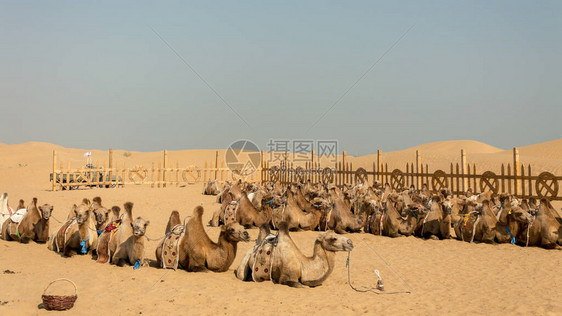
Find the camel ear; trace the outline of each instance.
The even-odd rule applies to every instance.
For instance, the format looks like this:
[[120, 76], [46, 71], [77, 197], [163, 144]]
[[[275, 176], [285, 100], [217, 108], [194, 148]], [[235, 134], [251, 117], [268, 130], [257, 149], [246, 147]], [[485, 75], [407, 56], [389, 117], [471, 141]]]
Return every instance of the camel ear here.
[[150, 224], [150, 221], [146, 221], [144, 226], [146, 227], [147, 226]]
[[134, 228], [134, 226], [133, 222], [130, 222], [131, 227]]
[[77, 211], [77, 206], [75, 203], [72, 208], [72, 212], [73, 212], [77, 215], [76, 209]]

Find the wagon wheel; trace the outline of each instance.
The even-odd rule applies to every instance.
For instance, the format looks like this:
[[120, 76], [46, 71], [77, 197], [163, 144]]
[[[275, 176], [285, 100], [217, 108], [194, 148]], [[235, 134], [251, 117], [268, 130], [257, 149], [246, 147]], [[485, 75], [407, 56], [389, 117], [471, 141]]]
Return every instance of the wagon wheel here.
[[142, 184], [148, 175], [148, 170], [144, 168], [140, 167], [140, 168], [131, 169], [128, 175], [130, 182], [131, 180], [134, 184], [138, 185]]
[[273, 166], [273, 167], [269, 169], [270, 177], [270, 181], [273, 182], [277, 182], [279, 181], [280, 171], [278, 167], [277, 166]]
[[332, 169], [328, 167], [327, 167], [322, 170], [322, 183], [324, 184], [328, 184], [332, 182], [334, 177], [334, 174]]
[[182, 171], [182, 180], [188, 184], [193, 184], [201, 179], [201, 171], [198, 167], [194, 166], [190, 166], [188, 167]]
[[304, 169], [301, 167], [297, 167], [295, 170], [295, 180], [299, 183], [303, 183], [304, 181]]
[[491, 190], [494, 194], [497, 194], [499, 188], [498, 181], [497, 177], [495, 173], [490, 171], [485, 171], [482, 175], [480, 179], [480, 188], [481, 192], [483, 192], [487, 189]]
[[404, 175], [402, 171], [398, 169], [396, 169], [392, 171], [391, 176], [391, 186], [394, 190], [398, 191], [404, 188], [405, 182], [405, 180]]
[[355, 173], [355, 183], [361, 183], [363, 184], [367, 182], [368, 174], [367, 176], [367, 171], [363, 168], [358, 168]]
[[447, 174], [442, 170], [436, 170], [433, 175], [432, 178], [432, 187], [434, 191], [438, 191], [444, 188], [448, 188], [448, 181]]
[[[545, 197], [550, 198], [557, 197], [559, 189], [559, 185], [555, 175], [549, 172], [542, 172], [538, 177], [535, 184], [535, 188], [537, 195], [541, 198]], [[544, 194], [543, 191], [547, 191]]]

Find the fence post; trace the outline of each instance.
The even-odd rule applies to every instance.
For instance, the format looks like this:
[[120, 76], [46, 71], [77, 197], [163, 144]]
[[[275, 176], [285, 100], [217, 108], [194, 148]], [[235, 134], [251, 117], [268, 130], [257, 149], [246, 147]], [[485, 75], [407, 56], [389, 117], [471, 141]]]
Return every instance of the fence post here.
[[56, 191], [55, 182], [56, 184], [57, 179], [55, 171], [56, 171], [56, 161], [57, 157], [56, 154], [56, 150], [53, 150], [53, 167], [52, 172], [53, 176], [52, 185], [52, 191]]
[[217, 149], [216, 153], [215, 162], [215, 170], [214, 179], [215, 181], [218, 177], [219, 160], [219, 152]]
[[163, 162], [162, 179], [162, 187], [166, 187], [167, 185], [167, 171], [166, 169], [168, 165], [167, 160], [167, 150], [164, 150], [163, 153]]
[[462, 191], [465, 192], [468, 190], [468, 185], [466, 176], [467, 170], [466, 157], [466, 153], [463, 148], [462, 150], [461, 148], [461, 172], [463, 180], [462, 183]]
[[416, 167], [415, 171], [417, 175], [416, 176], [416, 188], [419, 189], [421, 188], [420, 170], [421, 160], [421, 156], [418, 150], [416, 150]]
[[520, 180], [518, 179], [520, 175], [520, 174], [519, 151], [517, 147], [513, 147], [513, 160], [514, 167], [513, 169], [515, 182], [514, 180], [514, 195], [519, 195]]
[[380, 149], [378, 150], [377, 151], [377, 178], [381, 183], [383, 182], [382, 179], [381, 171], [382, 167], [382, 153]]
[[[265, 179], [265, 157], [263, 149], [261, 152], [260, 173], [260, 182], [263, 186]], [[221, 176], [221, 183], [222, 181], [222, 174]]]

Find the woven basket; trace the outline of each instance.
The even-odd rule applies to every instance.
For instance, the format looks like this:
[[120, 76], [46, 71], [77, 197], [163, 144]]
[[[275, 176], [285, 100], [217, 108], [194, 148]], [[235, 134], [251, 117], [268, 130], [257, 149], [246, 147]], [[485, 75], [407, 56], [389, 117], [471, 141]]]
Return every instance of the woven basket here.
[[[77, 288], [74, 282], [68, 279], [62, 278], [61, 279], [57, 279], [49, 283], [49, 284], [45, 289], [42, 298], [45, 309], [50, 310], [55, 310], [59, 311], [66, 310], [72, 308], [74, 304], [77, 299]], [[54, 283], [60, 281], [66, 281], [70, 283], [74, 286], [75, 291], [75, 295], [65, 295], [67, 296], [59, 295], [47, 295], [45, 294], [48, 288]]]

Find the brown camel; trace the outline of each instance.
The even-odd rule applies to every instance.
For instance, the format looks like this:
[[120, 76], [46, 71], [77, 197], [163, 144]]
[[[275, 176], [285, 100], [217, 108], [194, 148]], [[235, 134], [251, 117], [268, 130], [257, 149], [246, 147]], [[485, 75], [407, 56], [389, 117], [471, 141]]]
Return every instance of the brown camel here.
[[530, 223], [524, 225], [516, 238], [522, 244], [534, 246], [539, 246], [548, 249], [556, 248], [559, 241], [560, 228], [560, 224], [556, 218], [556, 214], [550, 203], [546, 198], [542, 198], [538, 207], [534, 210], [530, 210], [531, 214], [534, 217]]
[[125, 213], [123, 217], [121, 225], [117, 229], [114, 236], [110, 241], [109, 246], [111, 257], [111, 263], [120, 266], [127, 264], [134, 265], [135, 270], [143, 264], [145, 236], [146, 230], [150, 222], [145, 220], [140, 217], [133, 219], [132, 210], [133, 206], [133, 202], [126, 202], [124, 205]]
[[[159, 267], [169, 267], [177, 269], [177, 265], [179, 256], [178, 253], [179, 253], [178, 248], [180, 241], [184, 233], [185, 226], [181, 222], [180, 216], [178, 211], [174, 210], [170, 215], [169, 220], [166, 227], [164, 239], [160, 243], [155, 252], [157, 263]], [[162, 265], [163, 260], [170, 260], [166, 261], [166, 265]], [[163, 254], [167, 257], [163, 258], [162, 254]]]
[[72, 218], [62, 225], [52, 238], [53, 241], [50, 244], [50, 249], [55, 250], [62, 251], [63, 256], [69, 257], [76, 253], [84, 255], [91, 251], [95, 252], [98, 236], [95, 230], [95, 220], [93, 217], [93, 213], [90, 207], [91, 205], [87, 199], [84, 199], [82, 203], [79, 205], [74, 204], [70, 213], [75, 215]]
[[291, 188], [286, 190], [284, 198], [286, 202], [284, 206], [276, 208], [273, 215], [272, 222], [273, 226], [276, 227], [282, 222], [287, 222], [289, 229], [294, 230], [302, 229], [303, 230], [314, 230], [318, 225], [323, 212], [317, 209], [311, 204], [307, 212], [303, 211], [299, 206], [296, 200], [295, 194]]
[[218, 195], [221, 191], [219, 188], [218, 180], [213, 180], [208, 182], [204, 185], [203, 192], [204, 195]]
[[224, 272], [228, 270], [232, 263], [236, 255], [238, 241], [249, 241], [249, 234], [239, 223], [231, 223], [225, 226], [221, 226], [221, 232], [217, 243], [213, 242], [205, 232], [202, 221], [202, 217], [204, 210], [202, 206], [198, 206], [194, 209], [193, 216], [185, 226], [185, 233], [180, 243], [179, 252], [179, 264], [187, 271], [194, 272], [210, 270], [216, 272]]
[[485, 200], [480, 203], [475, 203], [472, 201], [468, 201], [466, 210], [463, 216], [455, 226], [455, 232], [457, 239], [469, 242], [476, 241], [488, 243], [494, 243], [496, 238], [497, 231], [496, 227], [498, 220], [492, 209], [493, 205], [489, 200]]
[[421, 237], [435, 239], [448, 239], [451, 235], [451, 217], [452, 203], [449, 199], [444, 201], [444, 196], [440, 194], [432, 195], [430, 208], [428, 213], [423, 220], [422, 226]]
[[94, 197], [91, 207], [96, 224], [95, 225], [98, 235], [100, 235], [105, 227], [111, 222], [119, 218], [119, 214], [120, 208], [116, 206], [110, 209], [108, 209], [102, 206], [102, 201], [100, 197]]
[[329, 191], [333, 207], [328, 223], [328, 228], [335, 231], [336, 233], [340, 234], [348, 232], [358, 232], [365, 226], [367, 219], [367, 214], [364, 210], [354, 215], [351, 211], [351, 204], [347, 197], [336, 187], [332, 187]]
[[[37, 207], [37, 198], [33, 198], [31, 204], [27, 206], [27, 211], [19, 223], [13, 222], [11, 218], [7, 219], [2, 226], [2, 238], [6, 240], [17, 240], [23, 243], [27, 243], [32, 240], [41, 243], [45, 243], [48, 239], [49, 221], [53, 208], [51, 205], [47, 204]], [[23, 201], [21, 199], [19, 207], [21, 210]]]
[[[309, 257], [304, 255], [291, 238], [287, 223], [281, 222], [277, 239], [271, 237], [269, 243], [260, 242], [269, 253], [256, 249], [255, 255], [246, 256], [236, 271], [237, 278], [244, 280], [253, 279], [258, 282], [268, 280], [293, 287], [301, 287], [308, 286], [313, 287], [321, 285], [331, 274], [335, 265], [335, 251], [350, 251], [354, 248], [352, 241], [331, 231], [320, 233], [315, 241], [313, 255]], [[253, 275], [248, 275], [251, 270]]]

